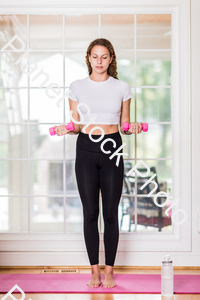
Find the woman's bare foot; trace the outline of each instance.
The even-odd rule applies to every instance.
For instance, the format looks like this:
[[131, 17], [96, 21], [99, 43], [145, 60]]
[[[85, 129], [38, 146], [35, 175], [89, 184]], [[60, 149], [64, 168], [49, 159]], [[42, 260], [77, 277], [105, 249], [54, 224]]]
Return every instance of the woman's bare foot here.
[[116, 286], [116, 284], [113, 278], [113, 273], [114, 275], [113, 268], [112, 266], [106, 266], [104, 273], [104, 281], [102, 282], [102, 286], [105, 288], [111, 288]]
[[101, 284], [101, 276], [100, 269], [98, 265], [92, 265], [92, 269], [91, 272], [92, 276], [91, 280], [87, 283], [88, 286], [93, 287], [99, 287]]

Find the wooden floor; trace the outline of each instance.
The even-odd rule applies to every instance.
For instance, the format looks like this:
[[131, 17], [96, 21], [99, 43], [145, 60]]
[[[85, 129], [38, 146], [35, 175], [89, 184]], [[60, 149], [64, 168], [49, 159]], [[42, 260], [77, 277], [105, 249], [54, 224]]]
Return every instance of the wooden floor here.
[[[200, 294], [176, 294], [171, 298], [163, 297], [159, 294], [102, 294], [96, 294], [98, 293], [90, 294], [59, 294], [27, 294], [25, 299], [32, 300], [170, 300], [200, 300]], [[89, 267], [75, 266], [71, 267], [63, 267], [59, 266], [53, 267], [43, 267], [0, 267], [0, 274], [23, 274], [21, 273], [37, 274], [44, 273], [44, 271], [52, 271], [59, 270], [59, 274], [63, 270], [71, 273], [72, 269], [74, 273], [87, 274], [91, 274], [91, 271]], [[149, 268], [151, 267], [119, 267], [114, 266], [114, 274], [160, 274], [160, 267]], [[200, 275], [200, 267], [174, 267], [174, 274], [196, 274]], [[20, 299], [22, 294], [13, 293], [16, 299]], [[104, 267], [100, 267], [102, 275], [104, 272]], [[2, 297], [6, 294], [0, 294], [0, 300]], [[9, 296], [8, 299], [12, 299]]]

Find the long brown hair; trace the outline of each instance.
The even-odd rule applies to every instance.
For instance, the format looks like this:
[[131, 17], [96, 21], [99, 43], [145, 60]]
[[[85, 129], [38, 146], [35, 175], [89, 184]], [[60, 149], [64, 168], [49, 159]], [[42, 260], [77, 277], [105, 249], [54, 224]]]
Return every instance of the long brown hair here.
[[100, 38], [93, 40], [89, 45], [87, 49], [86, 55], [85, 57], [89, 75], [91, 75], [92, 71], [92, 69], [91, 65], [89, 61], [89, 55], [91, 55], [91, 51], [94, 46], [98, 45], [103, 46], [107, 48], [110, 54], [110, 58], [113, 54], [113, 58], [112, 61], [109, 66], [107, 70], [108, 75], [109, 75], [115, 78], [116, 79], [118, 79], [117, 64], [116, 60], [116, 56], [113, 45], [112, 45], [110, 41], [104, 38]]

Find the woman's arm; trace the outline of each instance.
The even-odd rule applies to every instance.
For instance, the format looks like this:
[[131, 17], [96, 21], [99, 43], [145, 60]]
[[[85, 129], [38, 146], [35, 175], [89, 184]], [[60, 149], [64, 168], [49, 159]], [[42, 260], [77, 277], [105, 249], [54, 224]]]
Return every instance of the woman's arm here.
[[[80, 121], [80, 117], [78, 112], [77, 109], [78, 101], [74, 101], [69, 98], [68, 97], [69, 103], [69, 108], [71, 112], [71, 110], [73, 111], [72, 116], [74, 120], [79, 121]], [[75, 135], [73, 134], [77, 134], [81, 131], [80, 124], [78, 124], [74, 123], [71, 119], [70, 122], [73, 122], [75, 128], [74, 131], [69, 132], [68, 134]]]
[[126, 134], [125, 133], [123, 130], [123, 122], [128, 122], [129, 125], [130, 123], [130, 106], [131, 98], [123, 102], [122, 103], [122, 107], [120, 119], [120, 130], [122, 134]]
[[[67, 129], [65, 124], [57, 126], [54, 126], [55, 131], [58, 136], [61, 136], [67, 134], [74, 135], [78, 134], [81, 130], [81, 128], [80, 124], [78, 124], [74, 123], [70, 118], [70, 122], [73, 122], [75, 130], [71, 131]], [[77, 110], [78, 101], [74, 101], [69, 98], [68, 97], [69, 101], [69, 107], [71, 112], [72, 109], [72, 116], [75, 121], [80, 121], [80, 119], [79, 114]]]
[[142, 123], [131, 123], [131, 128], [126, 132], [129, 134], [126, 134], [123, 130], [123, 124], [124, 122], [128, 122], [129, 125], [130, 123], [130, 106], [131, 98], [123, 102], [122, 103], [122, 109], [120, 119], [120, 130], [122, 134], [128, 135], [133, 133], [137, 134], [142, 132]]

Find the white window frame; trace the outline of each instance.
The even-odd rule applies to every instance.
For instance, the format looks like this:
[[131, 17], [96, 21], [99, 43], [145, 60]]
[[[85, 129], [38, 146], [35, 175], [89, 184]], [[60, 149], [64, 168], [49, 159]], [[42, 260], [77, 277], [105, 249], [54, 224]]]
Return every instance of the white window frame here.
[[[112, 5], [104, 0], [95, 2], [87, 1], [87, 5], [83, 5], [80, 0], [75, 2], [61, 0], [54, 2], [43, 1], [42, 7], [38, 1], [38, 8], [36, 2], [30, 1], [26, 3], [26, 7], [18, 5], [13, 1], [7, 1], [6, 6], [0, 8], [1, 15], [14, 14], [59, 14], [72, 13], [95, 14], [132, 14], [136, 13], [147, 14], [172, 14], [172, 42], [171, 57], [172, 69], [171, 73], [172, 77], [171, 95], [172, 107], [172, 143], [173, 147], [172, 152], [173, 162], [172, 169], [174, 200], [181, 199], [180, 208], [184, 210], [187, 214], [187, 221], [180, 225], [174, 225], [174, 233], [132, 233], [120, 233], [116, 264], [130, 264], [130, 255], [134, 253], [166, 251], [170, 252], [191, 251], [191, 152], [190, 148], [191, 140], [191, 130], [190, 122], [191, 118], [190, 97], [190, 0], [152, 0], [150, 4], [148, 0], [136, 1], [133, 4], [131, 0], [127, 1], [114, 1]], [[22, 251], [32, 252], [37, 251], [43, 251], [43, 258], [49, 250], [57, 255], [57, 251], [67, 251], [69, 255], [65, 256], [65, 264], [73, 264], [72, 257], [80, 264], [88, 264], [83, 234], [68, 233], [60, 234], [61, 233], [36, 234], [16, 233], [14, 234], [0, 233], [1, 251], [9, 252]], [[104, 262], [104, 255], [103, 234], [101, 231], [100, 236], [100, 264]], [[52, 256], [47, 257], [47, 264], [52, 262]], [[139, 263], [142, 265], [144, 260], [140, 257]], [[76, 259], [81, 256], [81, 263]], [[123, 260], [124, 254], [127, 258], [125, 262]]]

